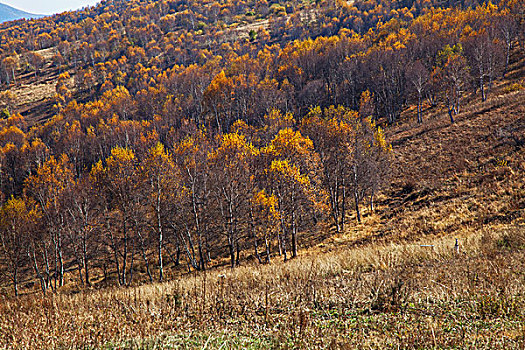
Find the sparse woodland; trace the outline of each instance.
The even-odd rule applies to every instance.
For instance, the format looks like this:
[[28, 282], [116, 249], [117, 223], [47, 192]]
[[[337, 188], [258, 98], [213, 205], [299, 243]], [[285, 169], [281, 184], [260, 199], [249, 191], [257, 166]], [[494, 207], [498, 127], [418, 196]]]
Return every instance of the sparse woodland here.
[[[260, 348], [289, 347], [345, 348], [336, 331], [354, 329], [350, 322], [365, 322], [364, 331], [379, 338], [368, 345], [413, 348], [418, 341], [407, 334], [383, 338], [376, 331], [391, 312], [398, 326], [403, 318], [420, 330], [423, 347], [467, 346], [467, 340], [479, 339], [485, 348], [505, 348], [505, 342], [489, 342], [498, 317], [514, 336], [510, 346], [519, 344], [524, 301], [518, 290], [524, 276], [513, 273], [503, 260], [519, 261], [525, 234], [520, 227], [489, 232], [488, 225], [523, 223], [525, 192], [523, 185], [524, 106], [525, 8], [523, 1], [336, 1], [172, 1], [106, 0], [94, 7], [35, 20], [0, 24], [0, 106], [0, 260], [1, 312], [8, 316], [0, 321], [0, 343], [8, 348], [99, 346], [169, 346], [150, 332], [166, 333], [176, 347], [185, 342], [168, 333], [175, 328], [199, 330], [186, 340], [199, 347], [221, 347], [224, 332], [245, 332], [250, 321], [262, 326]], [[52, 328], [61, 326], [54, 318], [93, 325], [65, 340], [39, 328], [35, 342], [8, 324], [11, 318], [31, 320], [31, 308], [53, 309]], [[374, 258], [374, 248], [345, 248], [335, 256], [301, 257], [300, 249], [342, 240], [355, 230], [350, 246], [382, 241]], [[475, 336], [469, 326], [447, 343], [446, 328], [460, 327], [445, 312], [459, 309], [488, 321]], [[423, 236], [439, 237], [439, 251], [407, 250], [405, 256], [386, 242], [413, 239]], [[28, 85], [50, 82], [54, 93], [23, 108], [14, 91]], [[473, 244], [461, 257], [445, 249], [441, 236], [464, 231]], [[469, 269], [487, 265], [500, 266], [494, 286], [487, 283], [493, 271], [488, 268], [473, 277]], [[421, 318], [433, 308], [432, 299], [442, 307], [438, 319], [426, 324]], [[353, 348], [366, 341], [366, 333], [357, 333], [346, 342]], [[98, 313], [76, 307], [86, 300], [101, 307]], [[467, 275], [455, 280], [446, 276], [467, 268]], [[209, 271], [232, 268], [223, 278]], [[420, 280], [426, 274], [435, 274], [432, 282]], [[229, 321], [244, 318], [236, 329]], [[427, 300], [417, 296], [424, 288]], [[474, 233], [483, 229], [485, 240]], [[67, 292], [80, 291], [78, 299]], [[445, 298], [447, 287], [454, 297]]]

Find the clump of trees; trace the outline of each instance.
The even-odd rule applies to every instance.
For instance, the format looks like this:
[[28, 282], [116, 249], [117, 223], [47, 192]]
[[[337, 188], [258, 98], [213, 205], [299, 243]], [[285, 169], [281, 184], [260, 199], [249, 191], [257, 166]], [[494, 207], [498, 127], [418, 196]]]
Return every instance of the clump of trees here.
[[[26, 169], [31, 174], [23, 181], [21, 194], [6, 201], [0, 211], [1, 265], [14, 284], [16, 294], [21, 280], [38, 277], [43, 293], [64, 285], [66, 270], [75, 270], [80, 284], [90, 285], [93, 268], [115, 274], [118, 285], [130, 285], [140, 260], [150, 281], [163, 279], [165, 259], [171, 259], [175, 265], [186, 263], [190, 269], [205, 270], [212, 259], [228, 256], [232, 267], [237, 266], [250, 250], [260, 262], [270, 262], [272, 254], [280, 254], [284, 260], [298, 256], [299, 232], [314, 225], [314, 218], [321, 218], [331, 213], [338, 230], [342, 230], [345, 217], [340, 211], [352, 197], [360, 221], [360, 202], [365, 196], [372, 197], [387, 176], [390, 149], [381, 132], [369, 118], [340, 106], [326, 109], [314, 108], [302, 123], [297, 123], [291, 116], [275, 110], [265, 117], [263, 126], [254, 127], [238, 120], [230, 133], [208, 132], [190, 121], [169, 140], [162, 141], [151, 123], [138, 123], [112, 118], [113, 128], [102, 126], [114, 140], [91, 148], [93, 164], [88, 170], [77, 173], [84, 158], [74, 146], [79, 137], [87, 138], [96, 131], [87, 129], [85, 134], [72, 124], [57, 142], [72, 155], [51, 156]], [[22, 140], [22, 156], [29, 146]], [[92, 137], [93, 142], [101, 141], [106, 137]], [[332, 180], [332, 171], [342, 181]]]

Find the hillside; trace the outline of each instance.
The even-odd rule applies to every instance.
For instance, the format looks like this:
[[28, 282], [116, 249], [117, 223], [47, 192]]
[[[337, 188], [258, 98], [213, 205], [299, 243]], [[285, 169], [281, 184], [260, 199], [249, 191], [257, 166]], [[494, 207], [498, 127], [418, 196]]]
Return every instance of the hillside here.
[[[427, 181], [392, 186], [393, 193], [379, 202], [377, 214], [365, 215], [363, 225], [352, 225], [343, 233], [326, 237], [308, 249], [303, 249], [297, 259], [284, 263], [277, 261], [269, 265], [247, 264], [234, 270], [223, 268], [205, 272], [188, 274], [172, 281], [124, 289], [111, 288], [70, 295], [60, 293], [42, 299], [31, 297], [4, 301], [0, 326], [3, 331], [0, 342], [22, 348], [39, 346], [71, 348], [77, 346], [116, 348], [265, 348], [369, 348], [428, 347], [443, 348], [472, 346], [478, 349], [518, 349], [524, 341], [521, 326], [525, 301], [520, 292], [524, 285], [522, 270], [525, 237], [524, 222], [525, 217], [523, 171], [525, 153], [520, 140], [525, 123], [523, 110], [525, 94], [516, 92], [491, 98], [485, 103], [475, 103], [458, 118], [457, 124], [449, 125], [446, 114], [437, 115], [426, 127], [414, 128], [404, 123], [389, 130], [395, 158], [402, 162], [417, 154], [418, 160], [409, 162], [419, 169], [428, 164], [439, 170], [424, 174]], [[457, 171], [445, 171], [451, 159], [449, 151], [460, 154], [466, 167]], [[435, 139], [440, 139], [441, 147], [421, 152], [420, 147]], [[407, 167], [399, 166], [393, 175], [394, 181], [405, 180]], [[472, 144], [462, 146], [462, 140], [478, 140], [478, 151], [468, 152]], [[497, 163], [502, 157], [508, 162], [503, 168]], [[459, 241], [459, 254], [454, 247], [456, 236]], [[499, 127], [511, 134], [500, 134]], [[518, 138], [508, 137], [515, 131]]]
[[525, 238], [525, 11], [522, 1], [506, 0], [496, 4], [479, 1], [319, 1], [111, 0], [84, 9], [48, 17], [0, 24], [0, 347], [13, 348], [425, 348], [520, 348], [525, 342], [521, 325], [524, 315], [522, 260]]
[[0, 23], [3, 22], [12, 21], [22, 19], [27, 19], [43, 17], [40, 15], [38, 15], [25, 12], [4, 4], [0, 3]]

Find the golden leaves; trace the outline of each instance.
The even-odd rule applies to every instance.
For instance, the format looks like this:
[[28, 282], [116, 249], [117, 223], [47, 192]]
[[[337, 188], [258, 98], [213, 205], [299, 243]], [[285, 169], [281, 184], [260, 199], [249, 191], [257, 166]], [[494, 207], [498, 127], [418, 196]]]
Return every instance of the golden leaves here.
[[218, 161], [227, 166], [233, 166], [239, 162], [249, 157], [256, 156], [260, 151], [251, 144], [247, 142], [244, 136], [236, 133], [229, 133], [221, 136], [221, 140], [218, 148], [209, 153], [208, 157], [212, 161]]
[[34, 202], [29, 198], [19, 198], [12, 196], [0, 209], [0, 225], [11, 232], [10, 233], [14, 235], [21, 233], [17, 231], [21, 228], [23, 222], [30, 223], [36, 223], [41, 217], [41, 212], [36, 207]]
[[282, 160], [278, 159], [271, 162], [269, 169], [266, 170], [267, 172], [275, 177], [283, 180], [289, 182], [293, 182], [303, 186], [306, 186], [310, 184], [310, 181], [307, 175], [302, 174], [297, 166], [292, 164], [287, 160]]
[[290, 128], [286, 128], [279, 131], [279, 132], [271, 142], [269, 146], [265, 150], [266, 153], [272, 154], [277, 157], [290, 158], [297, 156], [303, 156], [307, 155], [313, 151], [313, 143], [309, 138], [303, 137], [299, 131], [294, 131]]
[[275, 195], [268, 195], [264, 189], [262, 190], [256, 191], [252, 198], [252, 203], [257, 206], [261, 207], [269, 211], [269, 213], [272, 217], [277, 218], [279, 214], [277, 210], [278, 206], [278, 201]]

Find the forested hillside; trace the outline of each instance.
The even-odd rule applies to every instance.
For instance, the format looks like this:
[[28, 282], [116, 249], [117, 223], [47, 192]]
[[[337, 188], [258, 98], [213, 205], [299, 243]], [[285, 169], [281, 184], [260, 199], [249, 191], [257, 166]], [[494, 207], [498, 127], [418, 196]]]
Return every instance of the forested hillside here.
[[[488, 128], [491, 118], [475, 123], [476, 107], [481, 115], [523, 100], [525, 31], [524, 5], [522, 1], [481, 2], [469, 1], [252, 1], [107, 0], [94, 7], [35, 20], [12, 22], [0, 25], [0, 101], [3, 106], [0, 135], [0, 184], [2, 207], [0, 213], [0, 279], [6, 294], [58, 292], [69, 284], [79, 287], [127, 285], [227, 264], [234, 268], [246, 261], [264, 263], [297, 257], [300, 247], [312, 246], [333, 235], [341, 235], [365, 225], [380, 238], [402, 231], [415, 234], [445, 234], [455, 228], [436, 225], [413, 226], [399, 219], [403, 201], [421, 205], [423, 199], [442, 201], [459, 187], [436, 188], [435, 184], [455, 176], [460, 182], [481, 165], [514, 184], [503, 189], [512, 199], [509, 205], [496, 211], [504, 219], [481, 215], [469, 205], [471, 216], [459, 225], [482, 225], [484, 219], [517, 222], [524, 212], [522, 175], [523, 113], [502, 119], [500, 127], [486, 137], [515, 149], [504, 154], [487, 140], [475, 155], [464, 155], [476, 145], [463, 142], [447, 161], [432, 158], [432, 149], [444, 147], [439, 128]], [[378, 210], [381, 223], [370, 221]]]
[[523, 348], [524, 297], [523, 254], [525, 238], [525, 3], [521, 0], [486, 1], [386, 0], [325, 1], [209, 0], [106, 0], [95, 6], [46, 18], [0, 23], [0, 348], [153, 348], [157, 347], [212, 348]]

